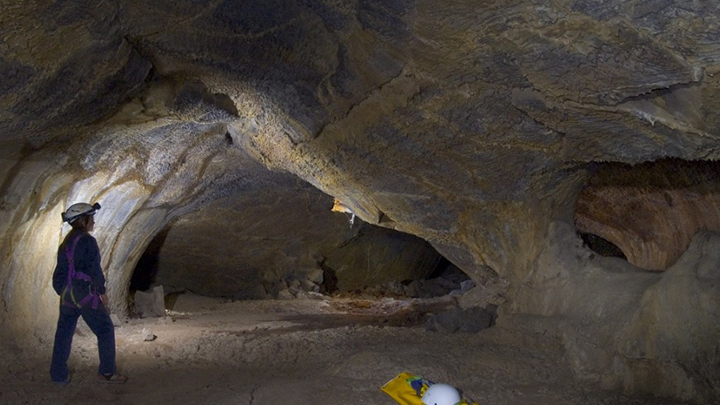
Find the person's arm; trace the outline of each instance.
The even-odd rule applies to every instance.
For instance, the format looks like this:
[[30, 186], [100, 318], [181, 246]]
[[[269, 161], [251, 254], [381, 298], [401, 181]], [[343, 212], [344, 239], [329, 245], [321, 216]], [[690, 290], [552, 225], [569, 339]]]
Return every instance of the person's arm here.
[[53, 273], [52, 282], [53, 288], [58, 295], [61, 295], [63, 289], [67, 283], [67, 260], [63, 252], [61, 246], [58, 250], [56, 266]]
[[89, 256], [91, 259], [91, 266], [92, 270], [91, 275], [93, 282], [94, 287], [99, 295], [105, 295], [106, 291], [105, 285], [106, 281], [101, 266], [101, 257], [98, 245], [96, 239], [91, 237], [92, 244], [91, 255]]
[[87, 274], [92, 280], [91, 282], [96, 292], [100, 295], [104, 295], [106, 292], [105, 282], [106, 282], [101, 266], [101, 258], [99, 248], [96, 240], [93, 236], [90, 236], [82, 238], [84, 256], [82, 261], [83, 263], [83, 272]]

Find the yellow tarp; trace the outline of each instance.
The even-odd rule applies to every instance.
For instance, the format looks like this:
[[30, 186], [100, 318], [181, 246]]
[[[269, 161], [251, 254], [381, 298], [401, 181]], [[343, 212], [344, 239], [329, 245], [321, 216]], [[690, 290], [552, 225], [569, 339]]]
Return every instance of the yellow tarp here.
[[[419, 377], [409, 373], [403, 372], [382, 386], [381, 389], [392, 398], [401, 405], [424, 405], [421, 399], [423, 395], [429, 386], [427, 381], [423, 380]], [[464, 400], [456, 405], [479, 405], [476, 403]]]
[[[400, 374], [382, 386], [382, 390], [397, 402], [402, 405], [423, 405], [421, 398], [416, 390], [411, 386], [412, 381], [419, 381], [420, 378], [406, 372]], [[425, 389], [427, 388], [427, 384], [423, 384]]]

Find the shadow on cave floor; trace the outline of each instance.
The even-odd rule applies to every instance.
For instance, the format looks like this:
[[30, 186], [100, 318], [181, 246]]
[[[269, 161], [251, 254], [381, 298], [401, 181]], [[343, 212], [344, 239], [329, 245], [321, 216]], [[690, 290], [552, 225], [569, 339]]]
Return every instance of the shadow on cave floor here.
[[454, 298], [402, 300], [353, 297], [317, 299], [234, 301], [188, 295], [181, 297], [166, 317], [129, 319], [116, 329], [119, 371], [131, 378], [126, 385], [104, 385], [96, 383], [97, 351], [95, 338], [85, 325], [79, 325], [69, 363], [73, 381], [65, 388], [49, 383], [47, 373], [51, 348], [46, 346], [32, 353], [2, 350], [4, 367], [0, 373], [0, 404], [89, 404], [104, 403], [133, 404], [236, 404], [273, 405], [287, 403], [312, 405], [359, 404], [391, 405], [396, 403], [379, 388], [401, 372], [410, 372], [438, 382], [450, 383], [462, 390], [465, 396], [481, 404], [530, 405], [610, 404], [615, 405], [674, 405], [680, 402], [648, 398], [631, 398], [578, 383], [564, 364], [562, 351], [556, 342], [541, 336], [521, 336], [497, 327], [478, 333], [444, 333], [428, 331], [424, 326], [426, 315], [454, 306]]

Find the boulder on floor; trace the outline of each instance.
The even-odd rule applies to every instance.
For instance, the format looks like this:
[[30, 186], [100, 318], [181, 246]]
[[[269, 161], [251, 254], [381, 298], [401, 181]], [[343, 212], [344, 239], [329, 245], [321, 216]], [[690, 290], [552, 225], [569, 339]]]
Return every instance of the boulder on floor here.
[[141, 318], [165, 316], [164, 291], [162, 286], [155, 286], [150, 292], [136, 291], [134, 299], [135, 305], [135, 311]]

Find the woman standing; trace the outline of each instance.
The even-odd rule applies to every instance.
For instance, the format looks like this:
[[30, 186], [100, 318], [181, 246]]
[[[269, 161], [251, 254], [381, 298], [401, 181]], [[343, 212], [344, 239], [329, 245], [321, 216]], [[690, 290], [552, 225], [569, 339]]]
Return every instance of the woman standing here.
[[107, 309], [107, 299], [104, 275], [102, 271], [100, 253], [96, 239], [89, 234], [94, 230], [94, 214], [101, 208], [99, 204], [78, 203], [71, 206], [62, 215], [63, 220], [71, 225], [72, 229], [59, 247], [56, 266], [53, 276], [53, 288], [61, 297], [60, 308], [50, 371], [52, 381], [57, 384], [66, 385], [71, 381], [67, 365], [71, 350], [72, 341], [78, 319], [81, 315], [86, 323], [97, 337], [100, 362], [98, 380], [102, 382], [115, 383], [123, 383], [128, 379], [116, 373], [116, 359], [114, 327]]

